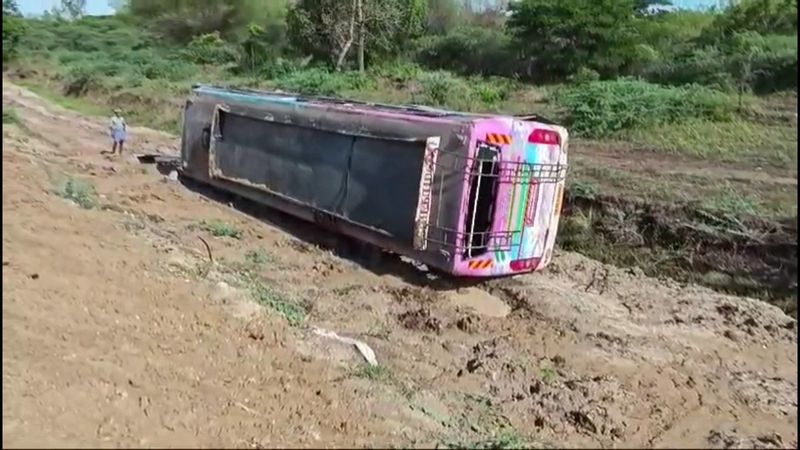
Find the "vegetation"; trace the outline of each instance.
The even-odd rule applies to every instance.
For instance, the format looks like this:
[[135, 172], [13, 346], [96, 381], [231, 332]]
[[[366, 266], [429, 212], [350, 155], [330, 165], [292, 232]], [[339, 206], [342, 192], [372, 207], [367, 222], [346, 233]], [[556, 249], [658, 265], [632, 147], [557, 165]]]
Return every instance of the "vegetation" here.
[[264, 284], [259, 282], [255, 282], [251, 289], [252, 296], [256, 301], [283, 316], [291, 326], [298, 326], [302, 324], [306, 316], [306, 311], [301, 307], [278, 293]]
[[240, 230], [225, 222], [216, 220], [201, 221], [200, 228], [211, 233], [214, 237], [228, 237], [236, 239], [241, 239], [242, 235]]
[[11, 108], [3, 108], [3, 115], [2, 124], [20, 124], [20, 119], [15, 109]]
[[[90, 114], [107, 114], [112, 107], [123, 107], [130, 122], [178, 133], [183, 103], [193, 83], [211, 83], [234, 87], [265, 88], [389, 103], [411, 103], [474, 112], [538, 113], [569, 127], [573, 154], [568, 184], [572, 198], [600, 199], [609, 194], [691, 205], [725, 214], [778, 218], [797, 215], [797, 195], [791, 183], [766, 183], [773, 172], [788, 180], [797, 175], [797, 24], [795, 3], [785, 0], [744, 0], [725, 10], [652, 12], [650, 7], [664, 2], [649, 0], [518, 0], [507, 10], [472, 11], [459, 0], [203, 0], [192, 1], [118, 0], [118, 13], [109, 17], [83, 17], [81, 1], [65, 1], [59, 9], [38, 19], [21, 18], [15, 1], [3, 1], [3, 65], [5, 74], [51, 100]], [[626, 253], [615, 239], [605, 246], [597, 237], [606, 214], [595, 215], [590, 208], [562, 221], [561, 245], [587, 252], [598, 249], [601, 260], [663, 269], [664, 261], [682, 261], [687, 255], [670, 247], [650, 255]], [[650, 172], [598, 165], [590, 156], [594, 149], [609, 149], [638, 162], [655, 159]], [[218, 236], [238, 237], [239, 231], [222, 224], [205, 225], [206, 230]], [[738, 174], [769, 170], [752, 178], [713, 173], [723, 163]], [[663, 161], [686, 161], [679, 172]], [[266, 263], [255, 253], [247, 261], [254, 266]]]
[[69, 177], [56, 191], [57, 195], [74, 203], [84, 209], [91, 209], [98, 205], [98, 196], [94, 185], [86, 181]]

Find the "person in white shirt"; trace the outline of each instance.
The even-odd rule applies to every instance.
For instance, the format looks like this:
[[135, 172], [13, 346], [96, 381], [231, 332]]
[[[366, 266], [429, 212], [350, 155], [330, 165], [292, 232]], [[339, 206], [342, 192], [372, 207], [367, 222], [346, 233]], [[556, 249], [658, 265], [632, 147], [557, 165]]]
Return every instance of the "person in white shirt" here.
[[114, 116], [111, 118], [109, 130], [113, 142], [111, 155], [115, 153], [118, 146], [120, 155], [122, 154], [127, 132], [127, 126], [125, 121], [121, 114], [121, 109], [114, 109]]

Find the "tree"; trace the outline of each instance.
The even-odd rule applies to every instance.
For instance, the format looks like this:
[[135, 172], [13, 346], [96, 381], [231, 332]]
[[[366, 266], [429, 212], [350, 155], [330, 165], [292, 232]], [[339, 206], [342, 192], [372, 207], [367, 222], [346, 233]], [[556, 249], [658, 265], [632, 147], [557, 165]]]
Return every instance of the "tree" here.
[[70, 19], [77, 19], [83, 16], [85, 11], [86, 5], [86, 0], [61, 0], [61, 10], [67, 14]]
[[128, 0], [128, 9], [133, 16], [140, 19], [149, 26], [157, 33], [180, 43], [187, 43], [195, 36], [217, 32], [226, 39], [236, 36], [246, 31], [246, 26], [260, 16], [260, 12], [264, 9], [259, 0], [175, 0], [171, 1], [155, 0]]
[[358, 65], [363, 71], [366, 57], [390, 56], [401, 50], [407, 41], [421, 32], [425, 14], [424, 4], [418, 0], [299, 0], [290, 9], [287, 16], [287, 23], [289, 38], [294, 47], [300, 51], [328, 61], [339, 71], [343, 68], [354, 45], [358, 48]]
[[427, 19], [426, 23], [428, 31], [435, 34], [442, 34], [450, 30], [455, 29], [459, 24], [464, 23], [463, 12], [457, 0], [429, 0], [427, 7]]
[[646, 14], [651, 11], [653, 7], [662, 6], [671, 6], [672, 2], [669, 0], [634, 0], [634, 11], [638, 14]]
[[20, 41], [27, 29], [17, 4], [16, 0], [3, 0], [2, 4], [3, 12], [2, 28], [3, 42], [2, 46], [3, 50], [3, 62], [4, 66], [8, 62], [12, 61], [18, 54], [18, 46]]
[[117, 13], [119, 13], [125, 11], [128, 6], [129, 1], [125, 0], [108, 0], [108, 4], [111, 9], [112, 9]]
[[765, 35], [769, 34], [792, 35], [797, 34], [797, 5], [795, 0], [744, 0], [734, 4], [717, 16], [713, 23], [704, 31], [701, 37], [701, 41], [708, 44], [715, 44], [727, 39], [737, 33], [752, 31]]
[[581, 67], [592, 69], [605, 76], [616, 76], [634, 56], [636, 41], [635, 0], [521, 0], [510, 4], [509, 8], [511, 15], [506, 26], [513, 39], [513, 45], [525, 67], [526, 77], [536, 79], [561, 79], [575, 73]]

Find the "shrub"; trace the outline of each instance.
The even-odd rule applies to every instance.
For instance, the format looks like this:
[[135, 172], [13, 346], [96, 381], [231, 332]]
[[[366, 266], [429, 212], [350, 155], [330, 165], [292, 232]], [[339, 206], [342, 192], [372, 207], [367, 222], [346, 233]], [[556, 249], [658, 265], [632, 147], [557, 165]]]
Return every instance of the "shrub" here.
[[714, 120], [729, 120], [733, 115], [736, 105], [731, 97], [705, 87], [694, 85], [679, 87], [666, 87], [632, 79], [620, 79], [613, 81], [597, 81], [582, 84], [560, 91], [555, 100], [563, 105], [567, 110], [569, 123], [576, 134], [594, 137], [608, 136], [623, 130], [642, 128], [665, 123], [672, 123], [691, 118], [704, 118]]
[[57, 195], [74, 203], [84, 209], [90, 209], [96, 206], [98, 201], [97, 193], [95, 187], [90, 183], [79, 179], [69, 178], [56, 191]]
[[18, 48], [20, 42], [27, 31], [27, 26], [23, 20], [15, 2], [3, 1], [3, 14], [2, 27], [3, 41], [2, 45], [3, 51], [3, 63], [10, 61], [16, 57], [19, 53]]
[[99, 74], [92, 65], [79, 65], [68, 68], [63, 78], [63, 91], [65, 95], [72, 96], [83, 96], [92, 89], [100, 85]]
[[721, 90], [732, 90], [743, 85], [756, 93], [766, 93], [797, 88], [797, 36], [761, 35], [751, 32], [735, 34], [719, 45], [693, 48], [675, 56], [669, 61], [652, 66], [643, 72], [643, 76], [650, 81], [664, 84], [677, 85], [697, 83]]
[[276, 87], [301, 94], [312, 95], [339, 95], [345, 91], [367, 89], [374, 81], [364, 74], [357, 72], [332, 72], [328, 70], [319, 68], [312, 68], [303, 71], [291, 72], [284, 76], [275, 79], [274, 83]]
[[512, 38], [512, 46], [526, 66], [525, 77], [537, 80], [554, 80], [566, 78], [583, 66], [597, 70], [602, 76], [615, 76], [630, 62], [638, 39], [636, 33], [635, 2], [631, 0], [609, 0], [575, 1], [549, 0], [519, 0], [509, 4], [510, 15], [507, 25]]
[[493, 78], [486, 80], [475, 79], [471, 80], [471, 84], [473, 92], [477, 100], [488, 106], [493, 106], [508, 99], [513, 89], [514, 83], [507, 79], [499, 78]]
[[397, 60], [371, 67], [367, 72], [372, 76], [378, 78], [383, 78], [391, 81], [397, 83], [405, 84], [416, 79], [424, 73], [424, 69], [416, 64], [400, 60]]
[[451, 106], [457, 102], [469, 102], [473, 94], [472, 90], [465, 80], [459, 78], [446, 71], [424, 72], [418, 79], [420, 86], [420, 90], [414, 96], [414, 102], [432, 106]]
[[643, 71], [643, 77], [652, 82], [672, 85], [701, 84], [721, 90], [733, 90], [735, 82], [727, 67], [726, 57], [723, 51], [713, 46], [697, 48], [692, 48], [685, 53], [678, 55], [671, 59], [649, 67]]
[[199, 64], [210, 64], [223, 65], [235, 61], [237, 55], [233, 48], [224, 41], [220, 36], [219, 32], [215, 32], [199, 35], [194, 37], [183, 51], [183, 55], [191, 62]]
[[441, 36], [429, 36], [417, 41], [414, 57], [416, 61], [425, 66], [436, 69], [444, 69], [463, 74], [509, 76], [515, 72], [515, 59], [510, 47], [510, 39], [503, 31], [489, 28], [463, 27]]
[[797, 35], [797, 6], [795, 0], [743, 0], [736, 3], [715, 18], [714, 22], [704, 30], [700, 38], [704, 43], [717, 43], [726, 39], [736, 33], [751, 31], [763, 34]]

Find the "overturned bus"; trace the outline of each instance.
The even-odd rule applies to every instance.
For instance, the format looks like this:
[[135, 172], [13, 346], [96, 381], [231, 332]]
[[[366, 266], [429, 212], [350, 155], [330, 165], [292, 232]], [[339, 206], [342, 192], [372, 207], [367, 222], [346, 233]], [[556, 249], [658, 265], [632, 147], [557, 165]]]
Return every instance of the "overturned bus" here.
[[413, 106], [396, 106], [267, 92], [228, 89], [197, 85], [185, 107], [180, 161], [181, 175], [255, 201], [455, 275], [480, 277], [529, 272], [543, 268], [550, 261], [556, 236], [566, 174], [568, 136], [565, 129], [537, 116], [518, 117], [470, 114]]

